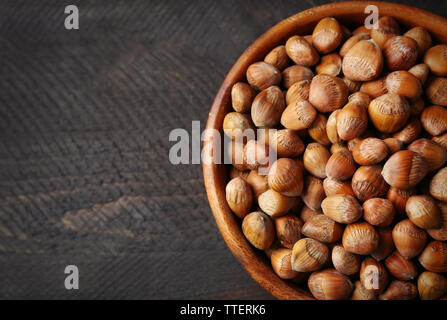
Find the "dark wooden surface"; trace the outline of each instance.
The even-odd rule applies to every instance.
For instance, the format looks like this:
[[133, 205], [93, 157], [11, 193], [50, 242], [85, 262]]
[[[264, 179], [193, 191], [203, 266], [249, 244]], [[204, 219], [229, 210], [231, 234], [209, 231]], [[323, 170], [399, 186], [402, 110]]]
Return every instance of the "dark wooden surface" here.
[[[284, 18], [326, 1], [267, 0], [119, 1], [49, 1], [13, 0], [0, 2], [0, 197], [0, 298], [125, 299], [267, 299], [272, 298], [247, 275], [226, 247], [214, 223], [204, 190], [200, 165], [172, 166], [167, 155], [173, 143], [168, 140], [169, 132], [175, 128], [191, 129], [191, 120], [200, 120], [203, 128], [214, 96], [225, 75], [245, 48], [266, 30]], [[68, 31], [63, 28], [65, 4], [78, 4], [80, 11], [80, 31]], [[64, 287], [64, 267], [71, 264], [78, 265], [80, 272], [80, 290], [68, 292]], [[399, 1], [447, 16], [447, 6], [439, 1]]]

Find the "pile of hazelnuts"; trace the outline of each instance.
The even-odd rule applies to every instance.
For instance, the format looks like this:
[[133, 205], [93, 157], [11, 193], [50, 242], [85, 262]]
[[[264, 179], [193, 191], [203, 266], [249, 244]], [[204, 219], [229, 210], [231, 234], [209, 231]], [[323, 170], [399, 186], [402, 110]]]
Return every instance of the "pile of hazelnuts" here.
[[371, 30], [362, 25], [352, 32], [333, 18], [324, 18], [316, 26], [312, 35], [295, 35], [268, 53], [264, 60], [251, 64], [246, 71], [246, 82], [235, 83], [231, 93], [233, 110], [224, 117], [223, 130], [231, 139], [228, 150], [233, 162], [226, 187], [226, 199], [230, 208], [242, 221], [242, 232], [253, 247], [264, 251], [278, 277], [301, 285], [305, 284], [316, 299], [438, 299], [447, 296], [447, 116], [447, 45], [437, 44], [425, 27], [405, 28], [390, 16], [381, 18]]

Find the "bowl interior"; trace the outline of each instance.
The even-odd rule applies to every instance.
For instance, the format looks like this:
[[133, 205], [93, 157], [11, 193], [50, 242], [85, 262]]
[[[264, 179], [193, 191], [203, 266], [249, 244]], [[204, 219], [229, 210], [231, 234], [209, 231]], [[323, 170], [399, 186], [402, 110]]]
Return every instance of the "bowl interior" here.
[[[379, 9], [380, 16], [391, 16], [395, 18], [405, 27], [420, 26], [425, 27], [432, 35], [435, 40], [439, 42], [447, 43], [447, 19], [422, 10], [404, 5], [382, 2], [343, 2], [330, 4], [310, 9], [297, 14], [281, 22], [269, 30], [247, 49], [241, 56], [228, 74], [219, 90], [211, 109], [207, 124], [207, 129], [216, 129], [222, 134], [222, 124], [225, 114], [231, 110], [231, 89], [234, 83], [245, 79], [245, 73], [249, 65], [264, 58], [267, 53], [276, 46], [282, 44], [292, 35], [303, 35], [310, 34], [315, 26], [322, 18], [331, 16], [339, 20], [343, 24], [351, 28], [363, 24], [367, 16], [364, 12], [367, 5], [376, 5]], [[240, 223], [229, 209], [225, 197], [225, 187], [227, 180], [227, 165], [215, 164], [210, 161], [214, 155], [211, 147], [217, 143], [216, 139], [222, 139], [207, 131], [205, 135], [203, 149], [210, 152], [204, 152], [203, 170], [205, 185], [210, 205], [217, 224], [224, 239], [232, 252], [251, 276], [255, 280], [268, 291], [279, 299], [312, 299], [311, 295], [304, 286], [295, 285], [289, 281], [285, 281], [276, 276], [271, 268], [270, 263], [264, 254], [252, 248], [241, 232]]]

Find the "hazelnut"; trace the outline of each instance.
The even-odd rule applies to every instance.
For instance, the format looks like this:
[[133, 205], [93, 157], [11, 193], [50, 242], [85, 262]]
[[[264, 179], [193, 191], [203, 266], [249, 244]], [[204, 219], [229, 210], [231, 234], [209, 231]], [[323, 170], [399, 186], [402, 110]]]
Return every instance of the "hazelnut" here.
[[410, 115], [410, 105], [406, 99], [394, 93], [387, 93], [373, 100], [370, 104], [368, 109], [369, 117], [374, 126], [380, 131], [386, 133], [392, 133], [397, 131], [403, 127], [407, 121]]
[[238, 217], [243, 218], [250, 210], [252, 206], [253, 200], [253, 195], [252, 190], [250, 186], [243, 178], [238, 177], [233, 179], [227, 184], [226, 189], [226, 199], [228, 204], [231, 209]]
[[272, 86], [280, 85], [281, 81], [281, 72], [274, 66], [270, 64], [263, 62], [256, 62], [248, 67], [247, 71], [246, 76], [248, 82], [254, 89], [262, 91]]
[[345, 229], [343, 236], [343, 246], [346, 251], [357, 254], [362, 255], [368, 255], [372, 253], [377, 249], [379, 242], [379, 235], [373, 226], [365, 222], [360, 222], [358, 223], [349, 224]]
[[285, 127], [292, 130], [300, 130], [305, 129], [310, 127], [315, 120], [317, 116], [317, 112], [313, 106], [307, 101], [303, 100], [299, 100], [289, 105], [284, 111], [281, 117], [281, 124]]
[[343, 227], [325, 215], [318, 214], [312, 217], [305, 223], [302, 229], [302, 233], [307, 237], [323, 242], [328, 243], [332, 243], [340, 240], [343, 232]]
[[285, 108], [285, 103], [284, 96], [280, 88], [276, 86], [271, 86], [264, 90], [259, 93], [255, 98], [252, 105], [251, 112], [251, 117], [254, 123], [258, 127], [267, 127], [271, 128], [275, 127], [280, 123], [281, 115]]
[[383, 168], [382, 175], [387, 183], [395, 188], [407, 190], [414, 187], [424, 178], [428, 171], [428, 166], [426, 160], [419, 154], [409, 150], [403, 150], [392, 155], [385, 164]]
[[313, 66], [317, 64], [319, 60], [319, 55], [313, 46], [313, 45], [308, 42], [305, 38], [298, 36], [294, 36], [287, 40], [285, 47], [287, 54], [291, 59], [294, 62], [298, 65], [307, 66]]
[[421, 253], [425, 246], [427, 238], [427, 234], [424, 230], [419, 228], [415, 225], [408, 219], [401, 221], [395, 225], [392, 234], [394, 243], [397, 249], [401, 255], [408, 259], [414, 258]]
[[242, 223], [242, 230], [244, 235], [251, 244], [256, 248], [262, 250], [266, 250], [273, 244], [275, 236], [275, 231], [272, 219], [268, 216], [262, 212], [257, 211], [249, 214], [245, 217]]
[[343, 39], [343, 32], [341, 27], [337, 20], [333, 18], [330, 17], [321, 19], [315, 28], [312, 35], [312, 42], [315, 48], [321, 53], [328, 53], [334, 51], [341, 43]]
[[329, 256], [329, 250], [327, 246], [316, 240], [308, 238], [304, 238], [296, 242], [293, 248], [292, 257], [292, 269], [299, 272], [306, 272], [315, 271], [320, 269], [327, 263]]
[[349, 224], [359, 220], [362, 214], [362, 209], [359, 203], [353, 196], [345, 194], [339, 194], [337, 195], [329, 196], [322, 201], [321, 206], [324, 214], [333, 220], [339, 223], [344, 224]]
[[364, 213], [363, 218], [369, 223], [374, 226], [383, 227], [389, 226], [393, 221], [395, 214], [395, 210], [392, 202], [386, 199], [378, 198], [372, 198], [364, 202], [363, 207]]
[[333, 111], [340, 108], [346, 103], [348, 95], [348, 89], [346, 85], [342, 79], [328, 75], [324, 74], [320, 74], [315, 76], [312, 80], [309, 93], [309, 102], [320, 112], [324, 113]]
[[333, 269], [328, 269], [326, 270], [312, 273], [308, 281], [308, 285], [311, 292], [316, 299], [321, 300], [343, 300], [349, 298], [353, 290], [353, 285], [349, 278], [344, 275]]
[[269, 171], [268, 178], [268, 184], [271, 189], [284, 195], [290, 197], [296, 197], [300, 196], [303, 188], [303, 176], [302, 169], [298, 166], [297, 162], [291, 159], [287, 158], [281, 158], [276, 161], [272, 166]]

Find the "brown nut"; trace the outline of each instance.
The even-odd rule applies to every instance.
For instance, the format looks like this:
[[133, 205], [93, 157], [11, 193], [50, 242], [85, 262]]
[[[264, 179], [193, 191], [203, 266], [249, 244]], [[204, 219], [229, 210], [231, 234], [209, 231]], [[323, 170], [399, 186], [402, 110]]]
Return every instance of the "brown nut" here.
[[321, 180], [310, 175], [305, 177], [303, 191], [301, 197], [303, 201], [310, 209], [315, 210], [320, 210], [322, 201], [327, 197], [324, 190], [323, 183]]
[[439, 106], [430, 106], [424, 110], [421, 116], [421, 121], [424, 128], [429, 133], [434, 136], [440, 135], [447, 131], [447, 109]]
[[293, 198], [285, 196], [275, 191], [270, 189], [265, 192], [259, 196], [258, 201], [259, 206], [263, 212], [267, 213], [270, 216], [276, 218], [284, 215], [295, 206], [299, 202], [299, 198]]
[[237, 82], [232, 88], [231, 94], [232, 98], [232, 104], [233, 108], [236, 112], [245, 113], [249, 113], [251, 109], [251, 105], [255, 96], [255, 91], [252, 87], [247, 84], [243, 82]]
[[312, 36], [312, 42], [314, 47], [321, 53], [328, 53], [334, 51], [341, 43], [343, 39], [343, 31], [340, 25], [337, 20], [331, 17], [327, 17], [319, 21], [314, 30]]
[[282, 114], [281, 119], [281, 124], [285, 127], [292, 130], [300, 130], [309, 128], [315, 120], [317, 116], [317, 112], [313, 106], [307, 101], [303, 100], [298, 101], [294, 102], [287, 107]]
[[403, 36], [396, 36], [387, 40], [387, 41], [384, 45], [383, 53], [385, 57], [386, 64], [389, 70], [393, 71], [398, 70], [407, 70], [411, 68], [415, 63], [418, 57], [418, 46], [417, 42], [413, 39], [409, 37]]
[[378, 294], [383, 292], [386, 288], [388, 284], [389, 278], [388, 273], [386, 269], [383, 264], [376, 260], [370, 257], [366, 257], [362, 263], [360, 273], [360, 280], [363, 286], [368, 290]]
[[348, 95], [348, 89], [346, 85], [342, 79], [328, 75], [323, 74], [319, 74], [314, 77], [311, 84], [309, 94], [309, 102], [319, 111], [323, 113], [330, 112], [340, 108], [346, 103]]
[[427, 98], [432, 104], [447, 107], [447, 78], [436, 77], [431, 79], [427, 82], [425, 94]]
[[360, 270], [361, 261], [361, 257], [355, 254], [349, 252], [344, 249], [342, 245], [336, 245], [332, 250], [332, 262], [335, 269], [341, 273], [349, 276], [357, 274]]
[[353, 290], [353, 285], [349, 278], [344, 275], [333, 269], [328, 269], [320, 272], [314, 272], [309, 278], [308, 282], [308, 286], [312, 294], [316, 299], [321, 300], [344, 300], [348, 298]]
[[322, 145], [318, 143], [312, 143], [308, 144], [303, 156], [303, 160], [305, 169], [309, 172], [316, 177], [321, 178], [326, 178], [326, 165], [328, 161], [331, 156], [329, 151]]
[[379, 197], [383, 197], [388, 191], [389, 186], [387, 184], [381, 174], [382, 167], [378, 166], [360, 166], [354, 174], [352, 181], [352, 188], [357, 198], [361, 201], [365, 201], [369, 199]]
[[242, 223], [242, 230], [244, 235], [251, 244], [256, 248], [262, 250], [266, 250], [273, 244], [275, 236], [275, 231], [272, 219], [268, 216], [262, 212], [258, 211], [249, 214], [245, 217]]
[[417, 283], [419, 294], [421, 300], [434, 300], [438, 299], [446, 293], [447, 289], [447, 279], [440, 274], [426, 271], [421, 274], [418, 279]]
[[421, 254], [418, 259], [421, 264], [426, 270], [434, 272], [447, 272], [447, 245], [445, 242], [435, 241], [430, 242]]
[[358, 143], [354, 149], [352, 154], [355, 161], [359, 164], [364, 166], [377, 164], [384, 160], [388, 155], [389, 151], [387, 145], [383, 140], [376, 138], [366, 138]]
[[421, 83], [414, 75], [407, 71], [394, 71], [387, 76], [385, 80], [385, 84], [388, 92], [391, 93], [397, 94], [410, 100], [414, 100], [420, 97], [422, 93], [422, 87]]
[[294, 65], [285, 69], [282, 73], [282, 82], [285, 88], [288, 89], [293, 85], [300, 82], [304, 80], [310, 80], [313, 78], [313, 74], [312, 70], [304, 66], [298, 65]]
[[298, 36], [293, 36], [287, 40], [286, 45], [285, 44], [287, 54], [291, 59], [294, 62], [298, 65], [307, 66], [313, 66], [317, 64], [319, 60], [319, 55], [313, 46], [313, 45], [308, 42], [305, 38]]
[[351, 102], [345, 105], [337, 115], [337, 131], [340, 138], [344, 140], [351, 140], [355, 138], [360, 137], [364, 133], [367, 128], [368, 124], [368, 118], [366, 110], [363, 105], [356, 103]]
[[407, 281], [393, 280], [384, 293], [379, 296], [379, 300], [415, 300], [418, 294], [418, 290], [415, 284], [411, 282]]
[[302, 229], [302, 234], [307, 237], [323, 242], [328, 243], [332, 243], [340, 240], [343, 232], [343, 227], [325, 215], [320, 214], [312, 217], [305, 223]]
[[374, 41], [368, 40], [361, 40], [352, 47], [345, 55], [342, 64], [342, 69], [344, 74], [348, 79], [356, 81], [370, 81], [376, 79], [381, 74], [383, 67], [383, 58], [381, 50]]
[[392, 133], [397, 131], [403, 127], [407, 121], [410, 115], [410, 105], [406, 99], [394, 93], [388, 93], [373, 100], [368, 107], [368, 111], [369, 117], [374, 126], [380, 131], [386, 133]]
[[284, 97], [283, 93], [279, 87], [275, 86], [272, 86], [260, 92], [255, 98], [252, 105], [251, 112], [251, 117], [254, 124], [258, 127], [267, 127], [272, 128], [277, 126], [280, 122], [281, 116], [285, 108], [285, 104]]
[[386, 199], [378, 198], [371, 198], [363, 203], [363, 207], [364, 213], [363, 218], [369, 223], [374, 226], [383, 227], [389, 226], [392, 223], [395, 216], [395, 211], [394, 206], [392, 202]]
[[349, 224], [359, 220], [362, 214], [362, 209], [359, 203], [353, 196], [344, 194], [340, 194], [326, 197], [321, 204], [322, 209], [324, 214], [333, 220], [339, 223], [344, 224]]
[[297, 241], [301, 239], [301, 232], [303, 225], [303, 221], [297, 217], [293, 215], [286, 215], [275, 219], [276, 235], [282, 246], [289, 249], [292, 249], [294, 245]]
[[303, 187], [303, 173], [297, 162], [289, 158], [281, 158], [276, 161], [271, 167], [269, 171], [268, 178], [268, 184], [271, 189], [284, 195], [290, 197], [297, 197], [301, 195]]
[[428, 166], [426, 160], [419, 154], [409, 150], [403, 150], [392, 155], [385, 164], [383, 168], [382, 175], [387, 183], [395, 188], [407, 190], [416, 186], [425, 176], [428, 172]]
[[432, 197], [424, 195], [416, 195], [410, 197], [407, 202], [406, 207], [406, 212], [410, 220], [417, 226], [423, 229], [432, 229], [439, 228], [442, 222], [441, 218], [441, 214], [440, 210]]
[[388, 257], [395, 249], [395, 248], [392, 236], [392, 229], [390, 228], [377, 228], [377, 231], [379, 235], [379, 244], [377, 248], [374, 252], [371, 253], [371, 256], [378, 261], [380, 261]]
[[413, 258], [420, 254], [424, 248], [427, 238], [427, 234], [424, 230], [419, 228], [415, 225], [408, 219], [403, 220], [395, 225], [393, 231], [393, 240], [396, 247], [400, 254], [406, 258], [409, 259]]
[[282, 279], [288, 280], [293, 279], [298, 276], [298, 272], [292, 269], [291, 262], [292, 250], [283, 248], [281, 248], [272, 252], [271, 259], [272, 268], [277, 275]]
[[335, 153], [331, 155], [326, 165], [326, 171], [327, 177], [331, 178], [331, 179], [343, 181], [344, 180], [350, 179], [356, 170], [356, 166], [352, 155], [350, 151], [340, 151]]
[[441, 44], [429, 49], [426, 53], [424, 59], [424, 63], [430, 68], [431, 72], [438, 76], [447, 76], [447, 45]]
[[293, 248], [292, 257], [292, 269], [299, 272], [306, 272], [315, 271], [320, 269], [327, 263], [329, 256], [329, 250], [327, 246], [320, 242], [316, 240], [308, 238], [304, 238], [296, 242]]
[[287, 129], [282, 130], [278, 130], [274, 133], [273, 133], [271, 141], [269, 141], [269, 146], [276, 150], [277, 156], [282, 158], [283, 157], [292, 158], [300, 156], [304, 151], [305, 147], [301, 139], [298, 134], [294, 131]]
[[264, 62], [268, 63], [274, 66], [279, 70], [283, 70], [290, 64], [290, 60], [288, 56], [287, 55], [286, 49], [284, 45], [282, 45], [275, 48], [271, 51], [267, 55], [264, 59]]
[[272, 86], [278, 86], [281, 82], [281, 72], [277, 68], [270, 64], [263, 62], [256, 62], [248, 67], [247, 71], [246, 76], [248, 82], [254, 89], [262, 91]]
[[232, 180], [227, 184], [226, 189], [226, 199], [228, 204], [231, 209], [238, 217], [242, 218], [249, 213], [252, 206], [253, 200], [253, 193], [251, 188], [249, 184], [242, 178], [239, 177]]
[[379, 242], [379, 235], [375, 228], [369, 224], [365, 222], [359, 222], [357, 223], [349, 224], [345, 229], [342, 240], [344, 249], [349, 252], [361, 255], [368, 255], [372, 253], [377, 249]]
[[404, 257], [397, 251], [396, 251], [384, 261], [385, 266], [391, 275], [400, 280], [412, 280], [416, 278], [418, 274], [418, 268], [415, 262]]

